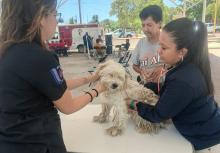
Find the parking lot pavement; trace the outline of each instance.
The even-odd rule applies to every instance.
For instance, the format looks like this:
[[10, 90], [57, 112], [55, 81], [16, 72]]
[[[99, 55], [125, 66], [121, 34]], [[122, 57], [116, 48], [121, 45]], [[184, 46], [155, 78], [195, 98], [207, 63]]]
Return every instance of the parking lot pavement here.
[[215, 98], [219, 105], [220, 105], [220, 67], [219, 69], [220, 65], [220, 33], [216, 33], [211, 36], [209, 36], [208, 41], [209, 39], [209, 43], [208, 46], [209, 44], [210, 60], [211, 64], [212, 76], [214, 84], [215, 90]]

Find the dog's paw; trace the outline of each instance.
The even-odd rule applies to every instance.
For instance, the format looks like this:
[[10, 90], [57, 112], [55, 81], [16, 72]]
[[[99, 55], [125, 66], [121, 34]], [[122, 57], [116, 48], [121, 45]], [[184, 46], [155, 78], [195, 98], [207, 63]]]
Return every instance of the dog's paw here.
[[107, 129], [106, 128], [106, 133], [111, 136], [117, 136], [122, 134], [122, 129], [118, 127], [114, 126], [111, 127]]
[[145, 134], [143, 133], [153, 134], [157, 134], [158, 133], [160, 128], [156, 127], [152, 128], [153, 127], [149, 127], [145, 128], [147, 127], [142, 128], [144, 127], [140, 128], [138, 126], [136, 130], [140, 133]]
[[94, 122], [103, 123], [107, 122], [108, 121], [107, 118], [101, 115], [97, 116], [94, 116], [93, 119]]
[[140, 133], [147, 133], [151, 134], [155, 133], [155, 134], [159, 132], [160, 127], [155, 125], [154, 124], [149, 122], [145, 122], [144, 124], [140, 124], [140, 125], [136, 127], [136, 130]]

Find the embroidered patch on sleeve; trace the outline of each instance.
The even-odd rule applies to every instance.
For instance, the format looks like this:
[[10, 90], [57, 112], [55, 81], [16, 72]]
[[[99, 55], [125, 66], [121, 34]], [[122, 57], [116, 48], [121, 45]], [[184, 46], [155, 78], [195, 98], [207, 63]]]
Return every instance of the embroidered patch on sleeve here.
[[64, 80], [63, 76], [63, 72], [60, 66], [55, 67], [57, 68], [52, 68], [50, 71], [51, 75], [52, 73], [53, 78], [57, 84], [57, 85], [61, 85], [62, 84]]

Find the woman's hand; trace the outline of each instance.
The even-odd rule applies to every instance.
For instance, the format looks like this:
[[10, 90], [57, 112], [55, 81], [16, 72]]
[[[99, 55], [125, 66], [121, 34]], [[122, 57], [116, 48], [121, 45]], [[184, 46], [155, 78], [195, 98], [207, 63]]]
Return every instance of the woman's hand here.
[[90, 82], [94, 82], [98, 80], [99, 80], [100, 76], [99, 77], [98, 73], [93, 73], [95, 74], [91, 74], [90, 78]]
[[95, 89], [100, 93], [106, 90], [107, 89], [104, 85], [99, 82], [99, 83], [96, 84]]
[[91, 74], [92, 76], [90, 77], [92, 77], [90, 82], [94, 82], [100, 79], [100, 75], [99, 72], [100, 74], [100, 69], [98, 67], [95, 72]]
[[130, 98], [126, 98], [128, 99], [125, 99], [127, 105], [128, 111], [133, 112], [135, 111], [136, 113], [137, 109], [136, 104], [139, 102], [135, 100], [131, 100]]

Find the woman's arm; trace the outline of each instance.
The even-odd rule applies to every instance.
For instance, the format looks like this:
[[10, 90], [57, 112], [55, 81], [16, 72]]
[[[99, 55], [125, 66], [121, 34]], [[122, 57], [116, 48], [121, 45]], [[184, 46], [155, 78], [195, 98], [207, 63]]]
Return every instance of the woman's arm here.
[[193, 90], [190, 86], [183, 82], [179, 81], [172, 81], [174, 82], [170, 82], [167, 86], [164, 92], [159, 99], [158, 103], [154, 106], [153, 106], [140, 102], [136, 104], [137, 110], [139, 115], [143, 118], [152, 122], [160, 122], [167, 119], [175, 117], [177, 114], [184, 110], [187, 105], [192, 101], [194, 94]]
[[71, 92], [68, 90], [66, 90], [62, 97], [54, 102], [54, 104], [59, 111], [65, 114], [70, 114], [79, 110], [85, 106], [86, 105], [90, 103], [96, 96], [97, 98], [97, 91], [98, 93], [98, 94], [104, 91], [105, 89], [105, 87], [99, 84], [98, 83], [94, 89], [96, 90], [92, 90], [88, 91], [89, 93], [90, 94], [86, 93], [77, 97], [72, 97]]
[[91, 74], [93, 75], [84, 76], [86, 77], [77, 78], [69, 80], [66, 81], [67, 86], [68, 90], [71, 90], [81, 86], [85, 84], [87, 84], [91, 82], [93, 82], [97, 80], [98, 80], [99, 76], [96, 74]]
[[[150, 82], [149, 82], [145, 84], [144, 83], [144, 87], [145, 87], [152, 90], [152, 92], [153, 90], [155, 94], [160, 94], [158, 92], [161, 88], [162, 87], [162, 83], [161, 82], [158, 87], [158, 83]], [[160, 89], [158, 89], [159, 86]]]

